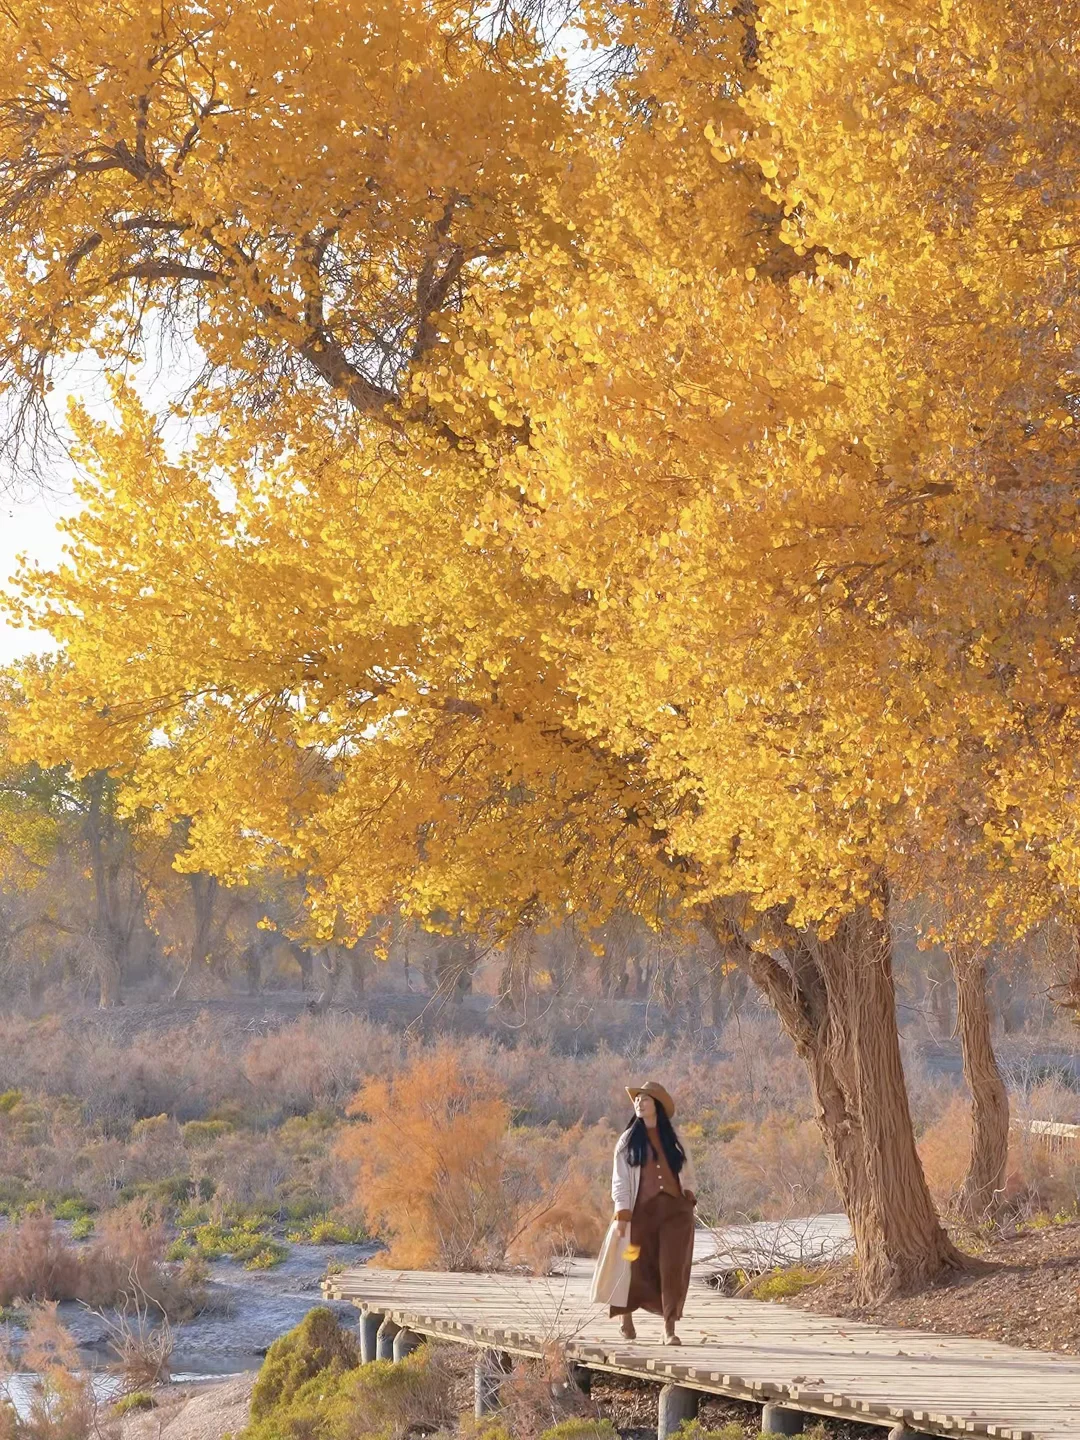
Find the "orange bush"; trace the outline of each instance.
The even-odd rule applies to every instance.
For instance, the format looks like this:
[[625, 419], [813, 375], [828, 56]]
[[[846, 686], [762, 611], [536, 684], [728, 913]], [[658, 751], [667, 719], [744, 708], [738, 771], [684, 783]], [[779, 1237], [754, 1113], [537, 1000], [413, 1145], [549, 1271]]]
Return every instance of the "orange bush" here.
[[939, 1210], [947, 1211], [958, 1197], [969, 1165], [971, 1144], [970, 1125], [970, 1102], [964, 1095], [957, 1093], [949, 1102], [940, 1118], [924, 1132], [918, 1143], [918, 1151], [929, 1188]]
[[406, 1268], [436, 1267], [455, 1270], [498, 1268], [512, 1248], [536, 1261], [556, 1247], [595, 1240], [600, 1213], [592, 1189], [594, 1169], [602, 1177], [610, 1163], [606, 1146], [602, 1163], [583, 1142], [581, 1126], [563, 1134], [510, 1129], [511, 1110], [504, 1089], [484, 1054], [443, 1044], [419, 1053], [394, 1078], [369, 1080], [359, 1091], [348, 1112], [356, 1120], [339, 1142], [339, 1152], [356, 1167], [358, 1205], [390, 1245], [381, 1263]]
[[463, 1063], [461, 1054], [445, 1044], [415, 1057], [396, 1077], [371, 1079], [361, 1087], [347, 1112], [360, 1122], [346, 1129], [339, 1151], [358, 1166], [357, 1202], [369, 1218], [392, 1242], [383, 1262], [404, 1268], [483, 1269], [501, 1261], [512, 1227], [502, 1187], [510, 1108], [492, 1073], [476, 1063]]

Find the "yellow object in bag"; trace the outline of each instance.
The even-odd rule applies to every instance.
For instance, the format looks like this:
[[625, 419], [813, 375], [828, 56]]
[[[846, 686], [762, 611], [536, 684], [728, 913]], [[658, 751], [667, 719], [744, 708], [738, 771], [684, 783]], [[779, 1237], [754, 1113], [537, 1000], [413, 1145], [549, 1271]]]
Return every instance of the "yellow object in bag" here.
[[632, 1263], [639, 1258], [641, 1251], [640, 1245], [628, 1244], [623, 1252], [623, 1258]]

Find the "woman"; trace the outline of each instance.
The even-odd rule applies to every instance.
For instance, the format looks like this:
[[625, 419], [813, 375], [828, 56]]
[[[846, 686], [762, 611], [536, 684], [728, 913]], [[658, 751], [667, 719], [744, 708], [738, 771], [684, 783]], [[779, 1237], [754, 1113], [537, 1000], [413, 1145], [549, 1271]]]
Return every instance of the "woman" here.
[[692, 1163], [672, 1125], [675, 1105], [668, 1091], [657, 1082], [652, 1081], [626, 1089], [634, 1104], [634, 1115], [616, 1144], [611, 1189], [621, 1240], [629, 1238], [630, 1280], [625, 1304], [611, 1304], [610, 1314], [621, 1316], [621, 1333], [628, 1339], [637, 1338], [632, 1313], [640, 1307], [664, 1317], [666, 1344], [680, 1345], [675, 1326], [681, 1318], [689, 1284], [694, 1238], [695, 1181]]

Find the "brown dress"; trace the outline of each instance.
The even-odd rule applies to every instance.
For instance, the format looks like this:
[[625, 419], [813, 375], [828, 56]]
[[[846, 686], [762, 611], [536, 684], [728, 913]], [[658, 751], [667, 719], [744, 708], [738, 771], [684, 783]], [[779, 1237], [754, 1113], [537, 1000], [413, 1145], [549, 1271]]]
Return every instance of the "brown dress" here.
[[[609, 1308], [612, 1316], [630, 1313], [639, 1308], [661, 1315], [669, 1327], [681, 1318], [690, 1280], [694, 1233], [694, 1204], [683, 1193], [678, 1177], [671, 1169], [655, 1131], [649, 1131], [650, 1151], [641, 1168], [638, 1192], [630, 1222], [630, 1245], [639, 1247], [640, 1254], [631, 1262], [631, 1276], [627, 1305]], [[624, 1211], [619, 1218], [627, 1218]]]

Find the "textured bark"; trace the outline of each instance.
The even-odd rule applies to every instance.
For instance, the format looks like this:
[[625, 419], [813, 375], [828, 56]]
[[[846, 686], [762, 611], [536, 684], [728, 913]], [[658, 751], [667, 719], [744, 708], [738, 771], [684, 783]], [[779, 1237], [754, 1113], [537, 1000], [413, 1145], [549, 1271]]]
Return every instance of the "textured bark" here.
[[959, 1198], [961, 1209], [970, 1218], [979, 1222], [994, 1214], [1003, 1192], [1007, 1168], [1009, 1129], [1009, 1100], [993, 1049], [989, 1007], [987, 1001], [985, 960], [980, 952], [960, 946], [951, 955], [957, 989], [957, 1029], [961, 1043], [964, 1074], [972, 1098], [970, 1163]]
[[122, 975], [120, 966], [115, 957], [100, 950], [99, 955], [100, 964], [98, 970], [99, 996], [98, 1005], [100, 1009], [114, 1008], [122, 1004]]
[[877, 898], [883, 916], [876, 916], [869, 904], [861, 906], [828, 939], [775, 922], [774, 933], [779, 938], [769, 952], [752, 949], [736, 928], [709, 916], [710, 927], [723, 944], [742, 941], [741, 962], [771, 1001], [808, 1070], [834, 1178], [853, 1229], [858, 1260], [860, 1297], [866, 1301], [915, 1290], [965, 1263], [943, 1230], [929, 1193], [917, 1153], [899, 1047], [885, 887]]

